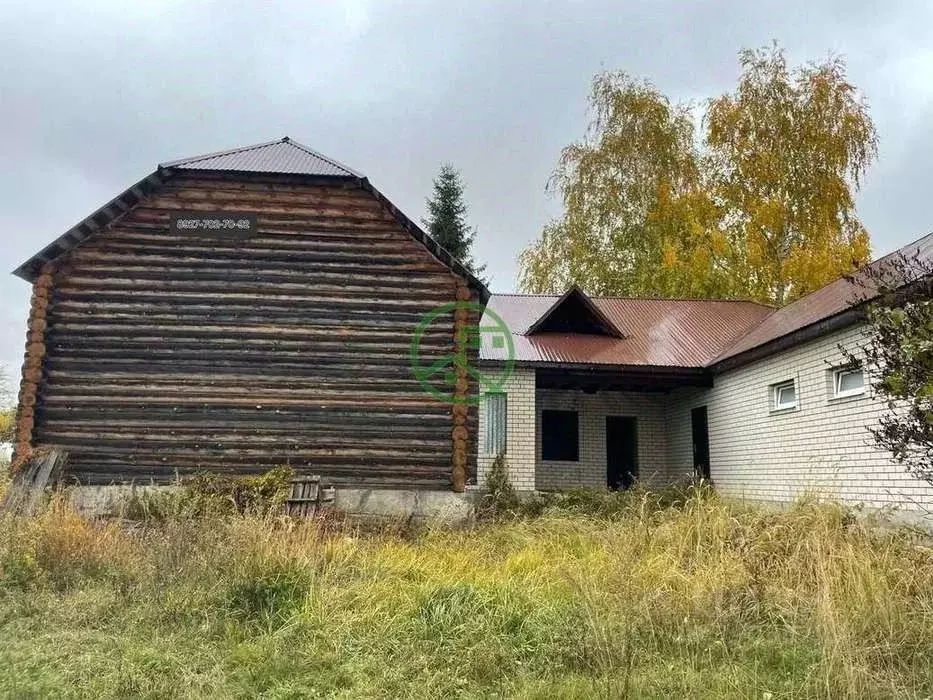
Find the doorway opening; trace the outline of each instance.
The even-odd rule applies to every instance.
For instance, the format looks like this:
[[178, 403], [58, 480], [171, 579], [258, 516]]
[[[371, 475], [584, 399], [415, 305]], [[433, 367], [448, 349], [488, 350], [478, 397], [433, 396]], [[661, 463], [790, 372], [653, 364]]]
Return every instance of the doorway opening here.
[[638, 476], [637, 439], [637, 422], [635, 417], [611, 416], [606, 416], [606, 449], [607, 483], [608, 488], [614, 491], [631, 488]]
[[692, 437], [694, 468], [694, 473], [697, 478], [701, 478], [708, 481], [711, 477], [710, 466], [708, 421], [708, 412], [706, 406], [694, 408], [691, 412]]

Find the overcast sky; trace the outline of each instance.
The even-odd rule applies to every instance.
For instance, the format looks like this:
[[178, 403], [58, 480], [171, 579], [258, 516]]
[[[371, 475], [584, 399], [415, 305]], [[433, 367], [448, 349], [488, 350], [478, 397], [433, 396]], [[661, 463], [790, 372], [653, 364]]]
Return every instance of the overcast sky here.
[[[847, 57], [851, 80], [865, 92], [880, 133], [880, 155], [858, 199], [859, 210], [872, 235], [875, 253], [885, 253], [933, 229], [929, 202], [933, 156], [933, 7], [926, 1], [816, 0], [687, 2], [640, 1], [566, 2], [437, 2], [301, 1], [270, 3], [120, 1], [81, 8], [59, 3], [0, 6], [0, 189], [2, 193], [0, 257], [8, 271], [164, 161], [288, 135], [365, 173], [394, 203], [417, 221], [440, 164], [448, 160], [464, 172], [473, 223], [479, 228], [474, 257], [487, 264], [494, 292], [514, 289], [517, 256], [558, 208], [543, 190], [561, 148], [582, 135], [586, 121], [586, 94], [594, 72], [619, 69], [651, 80], [675, 99], [701, 100], [733, 88], [738, 76], [737, 50], [779, 40], [794, 63], [838, 53]], [[0, 277], [0, 362], [19, 370], [30, 287], [4, 273]]]

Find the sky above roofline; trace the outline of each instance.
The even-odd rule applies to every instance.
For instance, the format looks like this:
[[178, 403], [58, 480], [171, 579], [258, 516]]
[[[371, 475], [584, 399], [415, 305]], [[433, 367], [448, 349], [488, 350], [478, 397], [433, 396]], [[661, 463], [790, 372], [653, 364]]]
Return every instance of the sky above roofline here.
[[[880, 133], [880, 156], [856, 201], [878, 255], [895, 249], [933, 229], [928, 209], [929, 165], [933, 160], [933, 7], [921, 1], [880, 4], [866, 0], [729, 2], [627, 2], [547, 3], [529, 12], [527, 3], [472, 1], [446, 4], [443, 18], [430, 2], [276, 3], [261, 10], [215, 2], [184, 4], [142, 1], [138, 3], [99, 2], [93, 9], [49, 3], [7, 4], [0, 11], [4, 32], [0, 56], [11, 69], [0, 74], [0, 91], [4, 96], [0, 148], [10, 166], [0, 172], [4, 194], [0, 250], [8, 271], [162, 162], [287, 135], [361, 171], [413, 220], [420, 220], [432, 180], [443, 161], [462, 169], [477, 235], [475, 259], [486, 264], [494, 292], [515, 289], [516, 257], [560, 207], [544, 190], [561, 148], [584, 134], [588, 83], [596, 71], [620, 69], [651, 80], [675, 99], [700, 101], [732, 88], [739, 73], [737, 50], [779, 40], [794, 63], [838, 53], [847, 57], [850, 79], [865, 92]], [[0, 362], [15, 368], [21, 362], [29, 289], [26, 283], [4, 274], [2, 288]]]

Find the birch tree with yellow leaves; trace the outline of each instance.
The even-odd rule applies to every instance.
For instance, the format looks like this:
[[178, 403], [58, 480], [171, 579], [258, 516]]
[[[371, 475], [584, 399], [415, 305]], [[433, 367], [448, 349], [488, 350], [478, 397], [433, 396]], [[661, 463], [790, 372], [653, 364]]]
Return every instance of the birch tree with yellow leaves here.
[[530, 292], [562, 292], [573, 282], [592, 294], [676, 297], [743, 298], [783, 305], [866, 263], [870, 254], [869, 238], [855, 211], [854, 196], [877, 153], [877, 135], [864, 98], [847, 79], [844, 61], [838, 58], [789, 69], [783, 51], [776, 46], [739, 53], [743, 71], [735, 91], [710, 100], [698, 127], [691, 104], [675, 103], [650, 84], [619, 72], [596, 75], [590, 96], [591, 120], [583, 141], [564, 148], [548, 187], [562, 199], [564, 215], [546, 225], [540, 239], [523, 252], [520, 258], [520, 286]]

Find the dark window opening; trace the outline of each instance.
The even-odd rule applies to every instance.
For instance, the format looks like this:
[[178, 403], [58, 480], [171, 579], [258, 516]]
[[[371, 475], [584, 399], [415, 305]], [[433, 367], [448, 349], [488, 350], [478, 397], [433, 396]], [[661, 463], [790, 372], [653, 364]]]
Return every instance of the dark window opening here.
[[578, 414], [574, 411], [552, 410], [543, 410], [541, 418], [542, 450], [542, 460], [551, 461], [579, 461], [579, 427]]

